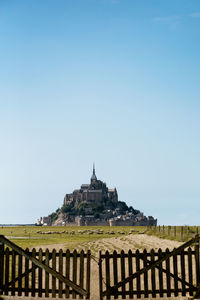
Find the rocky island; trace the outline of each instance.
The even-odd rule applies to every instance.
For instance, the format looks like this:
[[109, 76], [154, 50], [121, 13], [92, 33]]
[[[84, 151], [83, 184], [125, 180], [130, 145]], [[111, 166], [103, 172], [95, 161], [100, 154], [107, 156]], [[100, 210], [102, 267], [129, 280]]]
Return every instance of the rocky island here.
[[47, 217], [41, 217], [37, 222], [38, 225], [55, 225], [59, 226], [63, 225], [92, 226], [138, 226], [157, 225], [157, 219], [155, 219], [151, 216], [146, 217], [143, 213], [138, 210], [133, 208], [132, 206], [128, 207], [126, 203], [118, 200], [118, 194], [116, 188], [112, 189], [109, 189], [106, 184], [100, 180], [98, 180], [95, 171], [95, 167], [93, 164], [93, 172], [91, 177], [90, 184], [82, 184], [80, 188], [75, 190], [71, 193], [65, 195], [62, 207]]

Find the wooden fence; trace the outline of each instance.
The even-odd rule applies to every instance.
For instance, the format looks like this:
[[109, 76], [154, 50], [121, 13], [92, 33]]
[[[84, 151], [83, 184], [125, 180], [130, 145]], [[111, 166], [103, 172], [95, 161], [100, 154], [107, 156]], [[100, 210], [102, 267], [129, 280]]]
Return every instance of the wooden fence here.
[[[100, 299], [102, 299], [105, 295], [109, 300], [113, 295], [116, 300], [120, 295], [124, 299], [128, 296], [132, 299], [134, 295], [138, 298], [151, 296], [153, 298], [157, 296], [162, 297], [165, 295], [169, 297], [189, 294], [191, 296], [195, 293], [199, 293], [200, 276], [199, 253], [199, 236], [195, 237], [178, 248], [170, 252], [168, 248], [164, 253], [160, 248], [157, 252], [152, 249], [150, 253], [145, 250], [141, 252], [138, 249], [134, 254], [131, 250], [126, 254], [123, 250], [118, 254], [115, 250], [112, 254], [107, 251], [103, 255], [100, 251], [99, 275]], [[195, 249], [190, 248], [190, 246], [195, 243]]]
[[[25, 251], [8, 240], [4, 237], [0, 236], [0, 294], [8, 295], [48, 297], [50, 293], [52, 297], [67, 298], [70, 296], [75, 299], [78, 294], [79, 298], [90, 297], [90, 250], [85, 254], [83, 250], [79, 253], [75, 250], [71, 253], [69, 250], [65, 251], [61, 250], [57, 253], [55, 249], [50, 252], [48, 248], [44, 253], [41, 248], [39, 251], [26, 249]], [[3, 244], [7, 244], [9, 247], [5, 248]]]
[[198, 226], [169, 226], [159, 225], [157, 226], [147, 226], [147, 231], [151, 232], [154, 234], [165, 237], [171, 238], [182, 241], [183, 243], [183, 241], [191, 239], [194, 234], [198, 234], [199, 233], [199, 229]]
[[[104, 297], [111, 299], [112, 295], [116, 300], [120, 295], [124, 299], [128, 296], [132, 298], [150, 297], [154, 298], [157, 296], [161, 297], [165, 296], [169, 297], [189, 294], [191, 296], [200, 296], [200, 271], [199, 248], [199, 235], [196, 236], [179, 247], [170, 252], [168, 248], [164, 252], [160, 249], [156, 251], [152, 249], [149, 253], [146, 250], [133, 252], [129, 250], [128, 254], [123, 251], [110, 253], [107, 251], [99, 254], [99, 286], [100, 300]], [[74, 251], [73, 252], [60, 250], [59, 252], [46, 250], [44, 253], [41, 249], [37, 252], [34, 248], [32, 251], [22, 249], [4, 237], [0, 235], [0, 294], [7, 295], [49, 297], [61, 297], [70, 298], [82, 297], [90, 298], [90, 271], [91, 255], [89, 251], [87, 253]], [[195, 247], [191, 247], [194, 243]]]

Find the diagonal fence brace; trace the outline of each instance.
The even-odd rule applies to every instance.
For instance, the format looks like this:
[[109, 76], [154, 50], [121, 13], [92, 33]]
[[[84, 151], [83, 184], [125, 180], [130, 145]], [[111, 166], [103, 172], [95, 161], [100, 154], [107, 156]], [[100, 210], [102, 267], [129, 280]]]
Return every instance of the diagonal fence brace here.
[[78, 293], [82, 295], [87, 296], [88, 294], [86, 290], [82, 288], [81, 288], [76, 284], [70, 280], [65, 278], [64, 276], [60, 274], [49, 266], [45, 265], [37, 259], [33, 257], [27, 253], [21, 248], [10, 241], [2, 235], [0, 235], [0, 241], [1, 241], [10, 247], [14, 250], [19, 254], [23, 256], [31, 261], [37, 266], [43, 269], [47, 272], [73, 289]]
[[[10, 286], [21, 279], [27, 275], [27, 274], [32, 272], [33, 268], [29, 268], [26, 272], [23, 273], [19, 276], [15, 278], [7, 284], [9, 285], [7, 286]], [[40, 263], [45, 264], [45, 260], [44, 260]], [[49, 258], [50, 261], [52, 258], [52, 254]], [[40, 267], [36, 266], [35, 265], [35, 269]]]
[[[160, 270], [162, 270], [162, 272], [168, 275], [169, 275], [178, 281], [185, 284], [186, 285], [194, 289], [194, 290], [198, 290], [199, 289], [192, 284], [188, 282], [183, 279], [178, 277], [178, 274], [177, 276], [170, 272], [165, 269], [159, 264], [160, 265], [157, 265], [154, 267]], [[146, 260], [148, 261], [146, 262], [150, 264], [151, 262], [150, 260]], [[144, 258], [140, 257], [141, 260], [144, 260], [142, 259]]]
[[133, 274], [132, 274], [125, 279], [119, 282], [113, 286], [110, 286], [109, 290], [105, 291], [102, 293], [102, 297], [111, 295], [114, 291], [121, 287], [125, 284], [136, 278], [140, 275], [149, 270], [155, 267], [159, 264], [172, 256], [177, 254], [183, 250], [184, 249], [188, 247], [192, 244], [198, 241], [200, 237], [198, 236], [200, 235], [196, 235], [196, 236], [182, 245], [177, 248], [173, 251], [161, 258], [138, 271]]

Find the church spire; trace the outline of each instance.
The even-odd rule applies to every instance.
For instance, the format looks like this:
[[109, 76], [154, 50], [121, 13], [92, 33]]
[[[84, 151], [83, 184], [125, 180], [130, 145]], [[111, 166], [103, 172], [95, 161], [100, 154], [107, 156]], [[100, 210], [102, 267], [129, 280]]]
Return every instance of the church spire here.
[[93, 163], [93, 175], [95, 175], [95, 163]]
[[95, 172], [95, 164], [93, 162], [93, 173], [91, 179], [91, 181], [96, 181], [97, 179]]

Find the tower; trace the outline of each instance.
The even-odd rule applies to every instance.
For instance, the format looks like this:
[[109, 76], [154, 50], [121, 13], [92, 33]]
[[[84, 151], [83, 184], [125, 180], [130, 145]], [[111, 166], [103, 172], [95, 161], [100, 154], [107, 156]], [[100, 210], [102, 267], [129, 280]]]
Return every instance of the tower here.
[[93, 162], [93, 173], [91, 177], [91, 183], [98, 181], [97, 180], [97, 178], [95, 172], [95, 165]]

